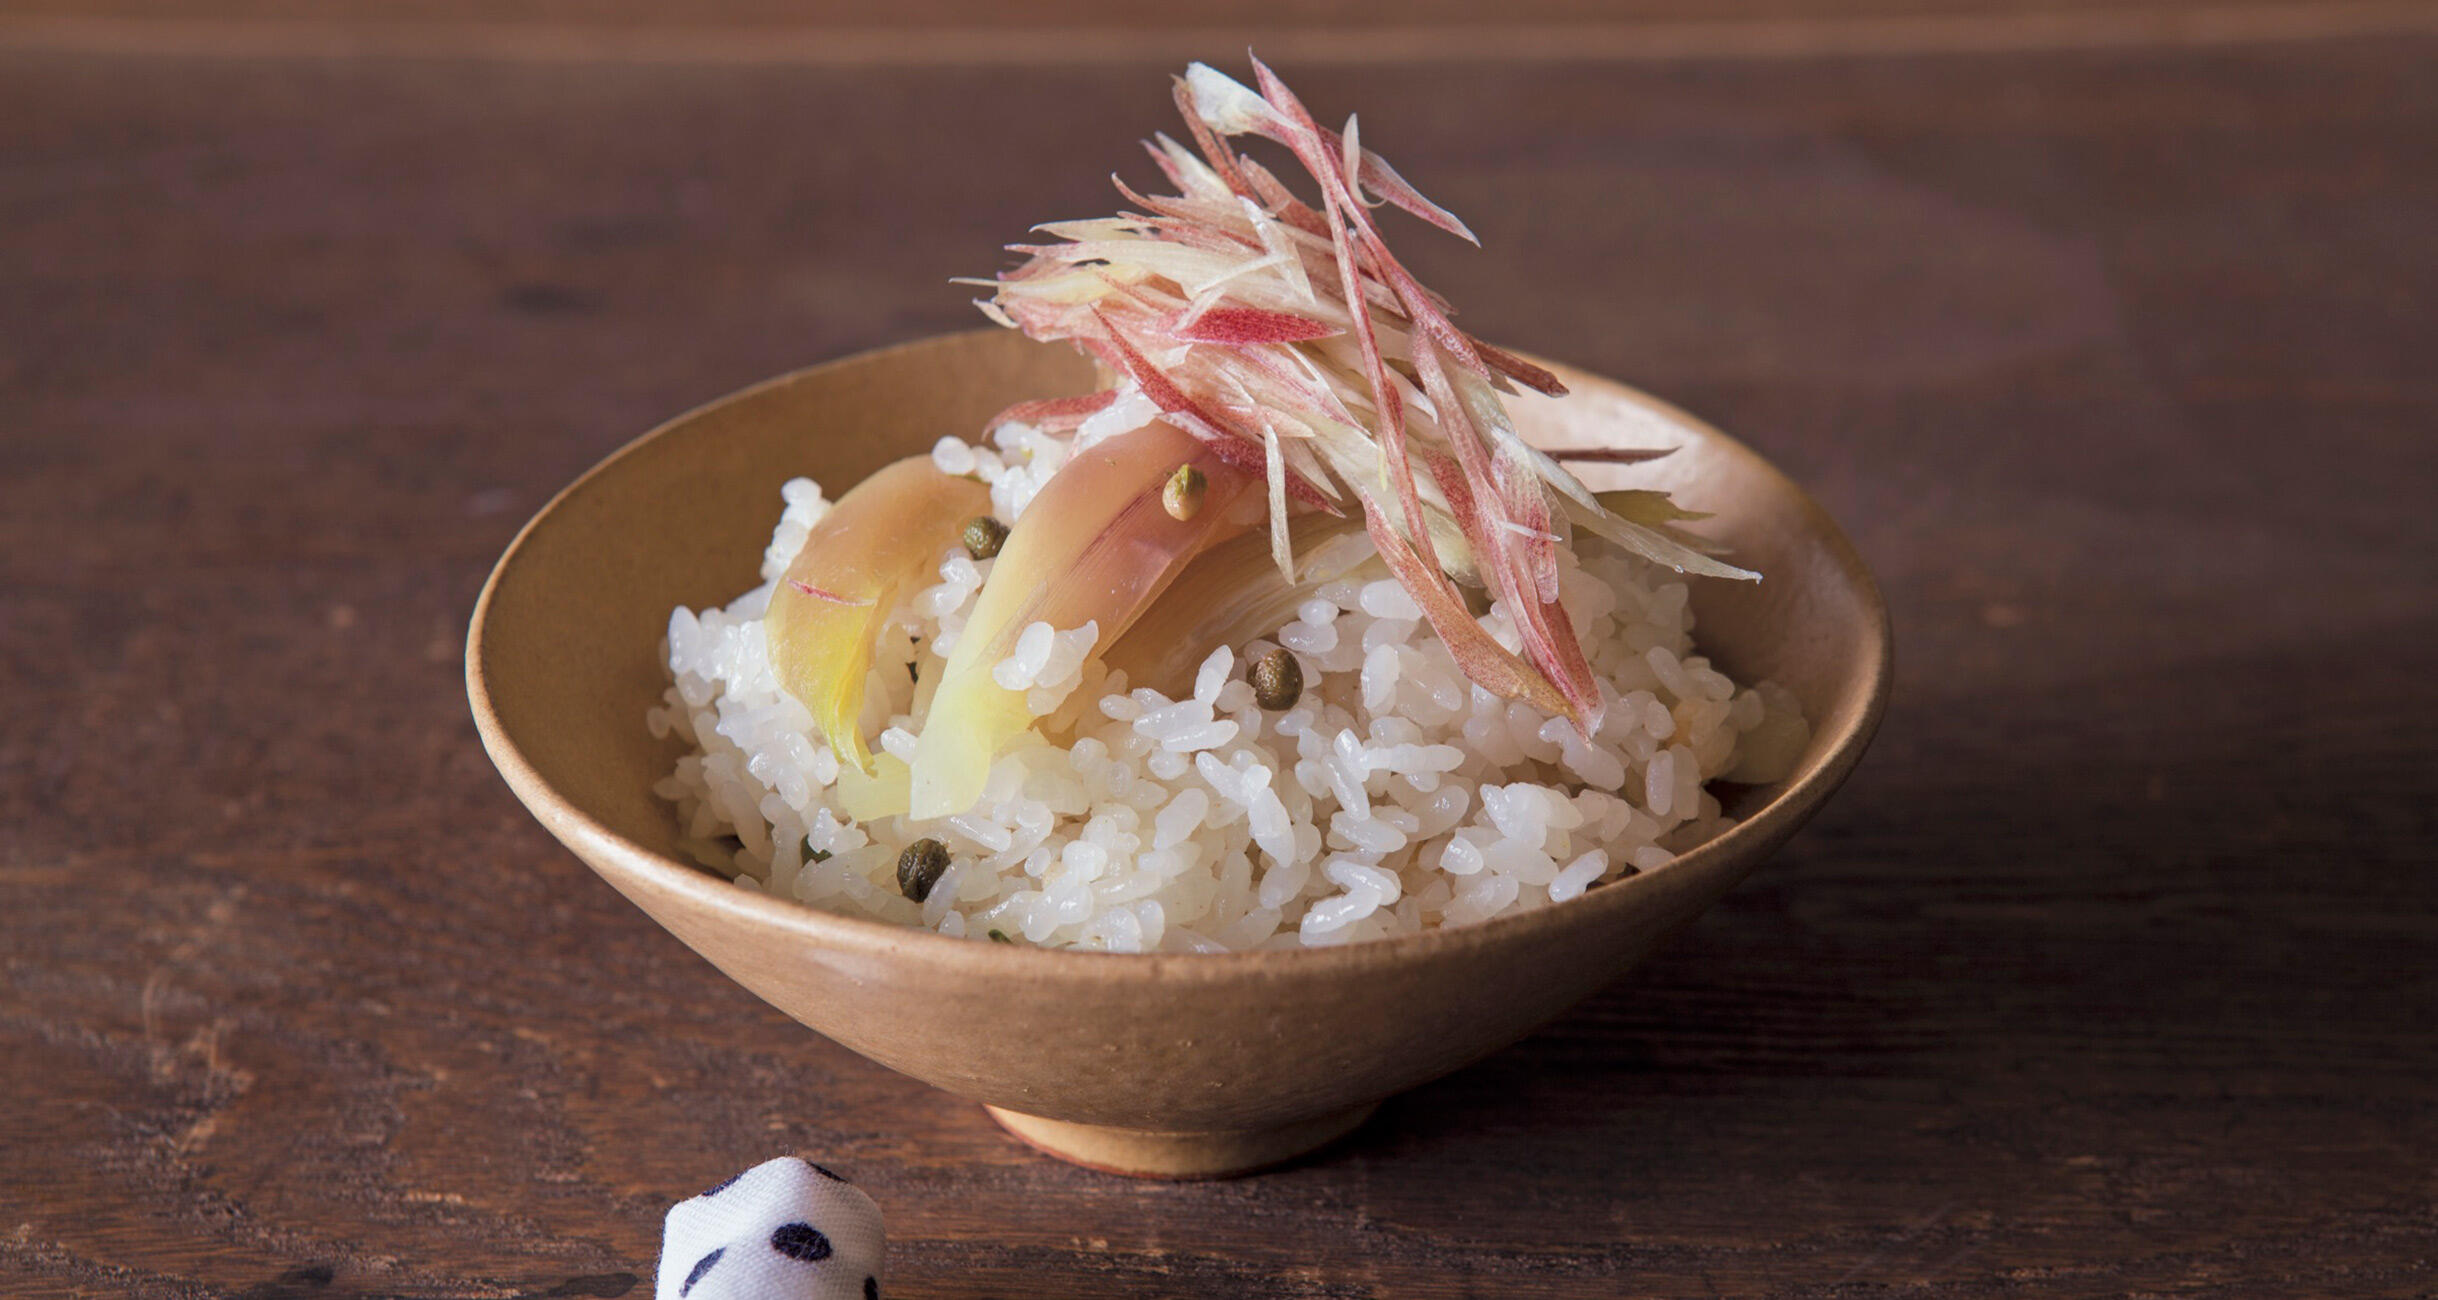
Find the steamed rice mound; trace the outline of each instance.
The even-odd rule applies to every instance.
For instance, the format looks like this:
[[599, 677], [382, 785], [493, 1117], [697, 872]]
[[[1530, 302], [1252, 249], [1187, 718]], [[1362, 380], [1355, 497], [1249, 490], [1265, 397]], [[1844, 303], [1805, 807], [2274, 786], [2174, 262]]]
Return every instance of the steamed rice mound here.
[[[1374, 564], [1324, 586], [1269, 637], [1211, 651], [1183, 699], [1133, 685], [1087, 658], [1098, 629], [1031, 625], [994, 672], [1001, 686], [1024, 690], [1037, 728], [995, 761], [982, 802], [963, 815], [921, 822], [899, 815], [857, 823], [840, 808], [839, 762], [772, 671], [761, 621], [772, 589], [828, 505], [818, 484], [796, 478], [762, 566], [763, 583], [723, 608], [673, 612], [664, 649], [672, 684], [647, 720], [654, 736], [677, 735], [689, 750], [654, 791], [678, 807], [689, 852], [738, 884], [830, 910], [964, 937], [1119, 952], [1236, 950], [1341, 944], [1545, 907], [1670, 859], [1733, 825], [1705, 783], [1723, 776], [1772, 780], [1808, 737], [1791, 695], [1769, 683], [1741, 688], [1695, 652], [1683, 578], [1585, 537], [1562, 557], [1561, 598], [1587, 650], [1605, 708], [1588, 744], [1572, 723], [1470, 685], [1403, 589]], [[889, 620], [868, 683], [863, 723], [876, 752], [913, 757], [917, 679], [941, 672], [992, 565], [956, 548], [942, 554], [935, 584], [907, 594]], [[1009, 423], [984, 447], [944, 438], [933, 454], [940, 469], [988, 482], [998, 518], [1012, 523], [1070, 453], [1072, 441]], [[1293, 708], [1267, 713], [1256, 704], [1244, 667], [1277, 646], [1297, 656], [1306, 685]], [[899, 853], [923, 837], [944, 842], [953, 860], [922, 904], [899, 893]], [[1509, 611], [1494, 603], [1484, 622], [1504, 646], [1518, 645]]]

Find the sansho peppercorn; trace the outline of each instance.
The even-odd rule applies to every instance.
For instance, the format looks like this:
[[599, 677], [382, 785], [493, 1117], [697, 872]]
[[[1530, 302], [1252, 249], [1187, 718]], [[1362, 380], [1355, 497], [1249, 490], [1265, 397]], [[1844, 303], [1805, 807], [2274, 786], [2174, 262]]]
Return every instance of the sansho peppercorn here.
[[1189, 463], [1178, 467], [1164, 484], [1162, 498], [1164, 509], [1170, 516], [1180, 521], [1189, 521], [1199, 513], [1207, 487], [1207, 478], [1200, 469]]
[[1253, 688], [1256, 702], [1267, 711], [1280, 711], [1293, 707], [1300, 697], [1303, 686], [1303, 678], [1299, 662], [1291, 652], [1283, 648], [1273, 648], [1254, 662], [1248, 669], [1248, 680]]
[[1010, 532], [1007, 526], [991, 516], [981, 515], [969, 520], [964, 526], [961, 538], [963, 546], [975, 560], [993, 559], [999, 552]]
[[897, 879], [902, 894], [911, 901], [921, 903], [925, 901], [950, 863], [950, 855], [944, 844], [934, 838], [923, 838], [913, 842], [902, 851], [897, 864]]

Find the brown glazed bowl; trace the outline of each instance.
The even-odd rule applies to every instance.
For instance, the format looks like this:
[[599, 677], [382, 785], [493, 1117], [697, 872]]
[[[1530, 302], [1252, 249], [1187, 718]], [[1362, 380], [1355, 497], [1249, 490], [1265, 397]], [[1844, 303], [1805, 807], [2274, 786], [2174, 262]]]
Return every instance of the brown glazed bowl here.
[[677, 755], [643, 724], [665, 683], [658, 651], [672, 607], [723, 604], [754, 585], [786, 478], [809, 474], [836, 491], [948, 434], [973, 437], [989, 415], [1015, 400], [1085, 391], [1092, 373], [1081, 358], [1000, 330], [944, 336], [835, 361], [763, 383], [679, 417], [609, 457], [550, 502], [513, 541], [480, 595], [467, 642], [468, 695], [485, 747], [514, 792], [560, 841], [678, 938], [771, 1005], [860, 1054], [939, 1088], [983, 1102], [1016, 1136], [1052, 1154], [1096, 1168], [1157, 1177], [1219, 1176], [1277, 1163], [1352, 1130], [1381, 1099], [1457, 1069], [1519, 1038], [1615, 978], [1740, 881], [1813, 813], [1855, 766], [1881, 714], [1891, 675], [1890, 633], [1880, 592], [1844, 535], [1802, 491], [1750, 450], [1682, 413], [1615, 382], [1559, 367], [1572, 396], [1515, 403], [1519, 425], [1542, 445], [1680, 446], [1669, 458], [1612, 474], [1675, 492], [1762, 582], [1696, 581], [1693, 598], [1700, 646], [1740, 681], [1771, 677], [1795, 691], [1815, 732], [1791, 780], [1735, 794], [1738, 827], [1667, 865], [1552, 907], [1469, 926], [1331, 948], [1215, 955], [1104, 955], [978, 942], [838, 915], [734, 886], [683, 858], [674, 811], [650, 792]]

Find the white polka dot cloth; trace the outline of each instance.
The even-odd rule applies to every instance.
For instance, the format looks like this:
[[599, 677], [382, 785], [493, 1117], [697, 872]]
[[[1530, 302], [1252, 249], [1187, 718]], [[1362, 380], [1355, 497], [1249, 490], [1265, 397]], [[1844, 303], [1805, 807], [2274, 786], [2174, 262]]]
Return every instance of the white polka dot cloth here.
[[694, 1198], [676, 1204], [667, 1215], [655, 1293], [658, 1300], [879, 1300], [884, 1258], [883, 1218], [877, 1203], [830, 1170], [801, 1158], [785, 1157], [760, 1164]]

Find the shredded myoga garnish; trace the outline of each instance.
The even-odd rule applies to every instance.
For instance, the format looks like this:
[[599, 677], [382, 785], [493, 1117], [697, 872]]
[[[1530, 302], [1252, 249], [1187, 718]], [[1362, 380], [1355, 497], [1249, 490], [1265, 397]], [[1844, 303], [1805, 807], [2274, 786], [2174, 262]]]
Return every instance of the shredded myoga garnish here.
[[[977, 305], [999, 324], [1091, 354], [1109, 382], [1094, 394], [1018, 401], [968, 443], [953, 435], [830, 499], [809, 479], [790, 481], [759, 586], [725, 608], [673, 614], [666, 647], [673, 684], [649, 723], [690, 747], [657, 791], [678, 805], [696, 856], [740, 885], [958, 937], [1121, 951], [1211, 951], [1351, 942], [1545, 906], [1662, 864], [1730, 824], [1705, 782], [1777, 780], [1809, 737], [1791, 696], [1768, 683], [1740, 688], [1693, 650], [1687, 578], [1754, 579], [1676, 525], [1699, 518], [1652, 490], [1596, 493], [1518, 434], [1505, 399], [1566, 391], [1547, 370], [1471, 337], [1387, 249], [1375, 209], [1391, 205], [1470, 242], [1472, 233], [1362, 145], [1356, 119], [1332, 132], [1256, 60], [1257, 91], [1197, 63], [1175, 84], [1193, 148], [1160, 134], [1147, 147], [1176, 194], [1150, 197], [1117, 183], [1131, 209], [1109, 218], [1049, 223]], [[1284, 147], [1319, 192], [1314, 205], [1229, 142], [1250, 135]], [[1618, 450], [1583, 458], [1630, 464], [1665, 452]]]

